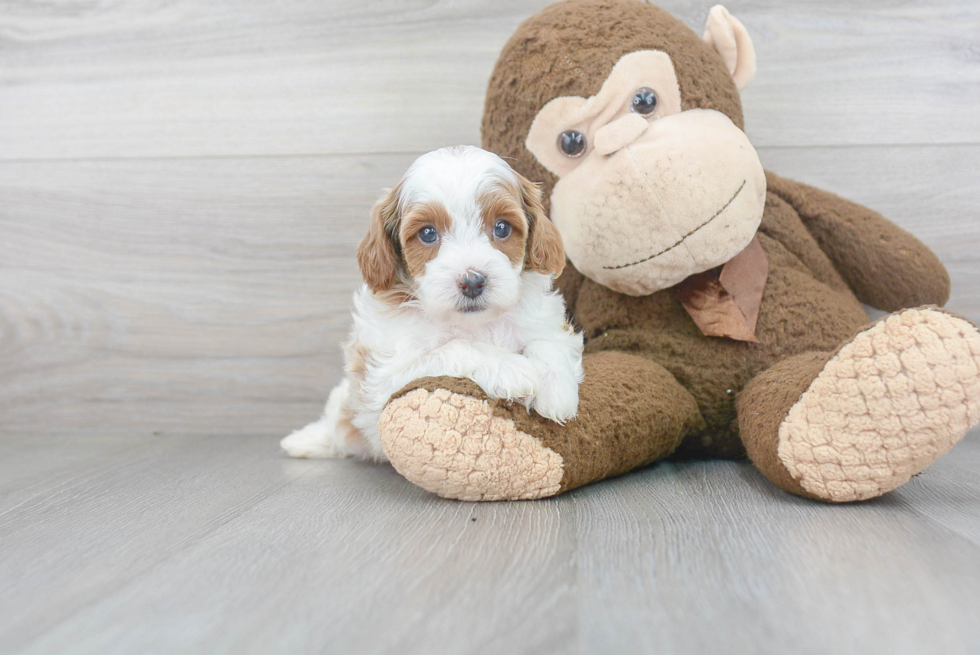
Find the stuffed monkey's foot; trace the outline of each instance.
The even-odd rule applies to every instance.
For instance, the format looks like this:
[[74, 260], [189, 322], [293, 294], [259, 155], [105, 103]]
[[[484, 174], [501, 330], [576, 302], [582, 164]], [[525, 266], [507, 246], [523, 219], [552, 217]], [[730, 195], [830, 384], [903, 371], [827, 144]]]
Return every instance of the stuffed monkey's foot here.
[[562, 426], [526, 409], [522, 404], [490, 400], [472, 381], [449, 378], [429, 378], [413, 383], [394, 396], [383, 412], [378, 427], [383, 449], [396, 470], [411, 482], [444, 497], [465, 500], [512, 500], [548, 497], [606, 477], [617, 475], [670, 454], [687, 434], [705, 427], [695, 402], [666, 369], [650, 361], [626, 353], [602, 352], [584, 356], [585, 380], [580, 387], [579, 415]]
[[[775, 457], [801, 490], [779, 486], [834, 503], [875, 498], [902, 485], [952, 448], [980, 418], [980, 333], [970, 322], [940, 310], [926, 308], [906, 310], [892, 315], [867, 328], [828, 359], [779, 425]], [[752, 457], [766, 463], [764, 453]], [[769, 475], [779, 485], [778, 476]]]
[[472, 501], [534, 499], [555, 495], [559, 491], [563, 473], [563, 458], [535, 438], [519, 430], [513, 421], [494, 414], [488, 401], [442, 388], [431, 390], [418, 388], [388, 403], [379, 423], [379, 431], [385, 452], [398, 472], [416, 485], [444, 497]]

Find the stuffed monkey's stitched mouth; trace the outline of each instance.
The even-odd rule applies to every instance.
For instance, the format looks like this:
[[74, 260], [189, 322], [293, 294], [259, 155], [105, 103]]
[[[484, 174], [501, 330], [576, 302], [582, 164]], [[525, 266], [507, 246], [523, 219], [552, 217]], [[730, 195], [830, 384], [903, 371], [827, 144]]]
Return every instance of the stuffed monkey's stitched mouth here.
[[603, 266], [602, 268], [608, 270], [613, 270], [625, 268], [646, 262], [666, 253], [680, 245], [689, 237], [713, 221], [725, 211], [741, 192], [746, 184], [746, 180], [743, 181], [735, 193], [724, 206], [713, 215], [705, 221], [681, 237], [678, 241], [664, 249], [654, 254], [634, 262], [615, 266]]

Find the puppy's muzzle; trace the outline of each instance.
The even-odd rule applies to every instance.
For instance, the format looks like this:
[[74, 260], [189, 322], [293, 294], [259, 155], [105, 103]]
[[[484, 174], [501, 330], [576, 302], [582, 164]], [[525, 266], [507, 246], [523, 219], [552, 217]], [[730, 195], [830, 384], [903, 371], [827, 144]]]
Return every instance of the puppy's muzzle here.
[[483, 293], [486, 282], [486, 278], [483, 274], [476, 271], [468, 271], [458, 279], [458, 285], [463, 295], [471, 299], [475, 299]]

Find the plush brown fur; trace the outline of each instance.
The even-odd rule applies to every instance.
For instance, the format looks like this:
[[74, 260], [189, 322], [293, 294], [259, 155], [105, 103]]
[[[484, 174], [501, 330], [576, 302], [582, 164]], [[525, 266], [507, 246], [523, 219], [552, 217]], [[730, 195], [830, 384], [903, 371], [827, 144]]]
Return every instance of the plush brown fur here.
[[[664, 368], [653, 362], [613, 352], [604, 352], [584, 358], [585, 380], [580, 388], [579, 418], [563, 426], [530, 414], [522, 405], [490, 402], [495, 415], [511, 420], [523, 432], [534, 435], [543, 445], [561, 454], [565, 463], [560, 491], [572, 489], [599, 478], [622, 474], [640, 465], [650, 463], [673, 452], [686, 434], [701, 430], [704, 425], [694, 400]], [[417, 380], [397, 393], [394, 397], [401, 397], [415, 389], [443, 389], [487, 400], [486, 394], [471, 381], [442, 377]], [[646, 398], [646, 402], [633, 404], [632, 399], [639, 396]], [[603, 440], [594, 439], [596, 433], [603, 433]]]
[[780, 487], [798, 495], [811, 496], [792, 476], [777, 456], [777, 439], [780, 425], [790, 409], [798, 400], [831, 357], [831, 353], [819, 352], [809, 352], [783, 360], [755, 377], [739, 395], [737, 401], [741, 432], [756, 437], [745, 442], [749, 458], [768, 478]]
[[740, 97], [721, 57], [686, 26], [658, 7], [634, 0], [588, 0], [584, 2], [560, 2], [549, 6], [523, 23], [505, 45], [489, 82], [490, 93], [486, 97], [482, 126], [483, 144], [486, 149], [515, 159], [507, 161], [529, 179], [541, 183], [545, 207], [556, 179], [523, 146], [534, 117], [549, 100], [563, 96], [589, 97], [598, 91], [615, 63], [624, 55], [638, 50], [665, 49], [674, 58], [683, 110], [697, 107], [715, 109], [725, 114], [739, 127], [743, 127]]
[[[771, 265], [756, 332], [759, 344], [703, 336], [670, 288], [642, 298], [618, 294], [586, 278], [566, 297], [576, 319], [588, 336], [587, 353], [611, 350], [630, 352], [654, 359], [668, 370], [697, 400], [708, 429], [688, 436], [681, 450], [682, 454], [721, 457], [738, 457], [744, 455], [734, 403], [735, 396], [754, 376], [785, 358], [809, 351], [832, 351], [869, 320], [859, 301], [869, 302], [907, 288], [906, 306], [944, 303], [948, 295], [948, 279], [938, 259], [915, 239], [869, 210], [846, 203], [864, 212], [851, 214], [851, 220], [865, 225], [861, 229], [871, 233], [888, 229], [893, 241], [901, 244], [904, 268], [866, 281], [865, 297], [858, 298], [805, 224], [795, 208], [779, 196], [780, 190], [792, 190], [803, 196], [809, 188], [768, 174], [769, 191], [759, 237]], [[928, 282], [917, 286], [904, 278], [917, 263], [916, 278]], [[842, 204], [846, 202], [826, 194]]]
[[[949, 278], [938, 258], [916, 239], [871, 210], [819, 190], [768, 173], [765, 211], [757, 234], [771, 266], [756, 327], [757, 344], [703, 335], [670, 288], [645, 296], [621, 295], [568, 267], [559, 282], [574, 320], [586, 332], [585, 381], [580, 388], [580, 417], [561, 427], [517, 407], [490, 401], [494, 414], [506, 417], [562, 457], [564, 469], [561, 490], [620, 473], [672, 454], [733, 458], [749, 455], [768, 479], [789, 492], [817, 497], [803, 489], [777, 457], [778, 430], [785, 416], [835, 353], [869, 322], [861, 302], [889, 311], [926, 304], [942, 305], [949, 295]], [[587, 97], [596, 93], [616, 62], [626, 53], [647, 49], [663, 50], [673, 58], [684, 108], [716, 108], [742, 128], [742, 112], [738, 92], [719, 55], [688, 28], [658, 7], [635, 0], [573, 0], [550, 6], [522, 24], [506, 44], [490, 81], [483, 122], [483, 146], [508, 159], [519, 173], [541, 182], [547, 199], [556, 180], [524, 146], [533, 117], [552, 98], [568, 95]], [[485, 395], [465, 380], [430, 379], [416, 382], [409, 388], [444, 389], [485, 399]]]

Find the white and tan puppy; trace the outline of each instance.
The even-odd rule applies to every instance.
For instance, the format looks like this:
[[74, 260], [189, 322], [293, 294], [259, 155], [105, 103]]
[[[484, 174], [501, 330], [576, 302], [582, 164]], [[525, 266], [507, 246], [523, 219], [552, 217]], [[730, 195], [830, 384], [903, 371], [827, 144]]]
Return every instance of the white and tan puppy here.
[[374, 206], [370, 227], [358, 250], [358, 261], [365, 283], [354, 295], [353, 328], [344, 347], [346, 378], [331, 392], [322, 418], [282, 440], [282, 447], [293, 457], [346, 457], [386, 460], [377, 432], [378, 419], [390, 396], [410, 382], [423, 377], [445, 375], [473, 380], [492, 398], [518, 401], [543, 416], [561, 423], [577, 415], [578, 386], [583, 377], [582, 358], [583, 339], [566, 324], [564, 301], [551, 287], [566, 262], [560, 236], [543, 211], [537, 187], [519, 175], [497, 156], [475, 147], [461, 146], [436, 150], [418, 158], [397, 185]]

